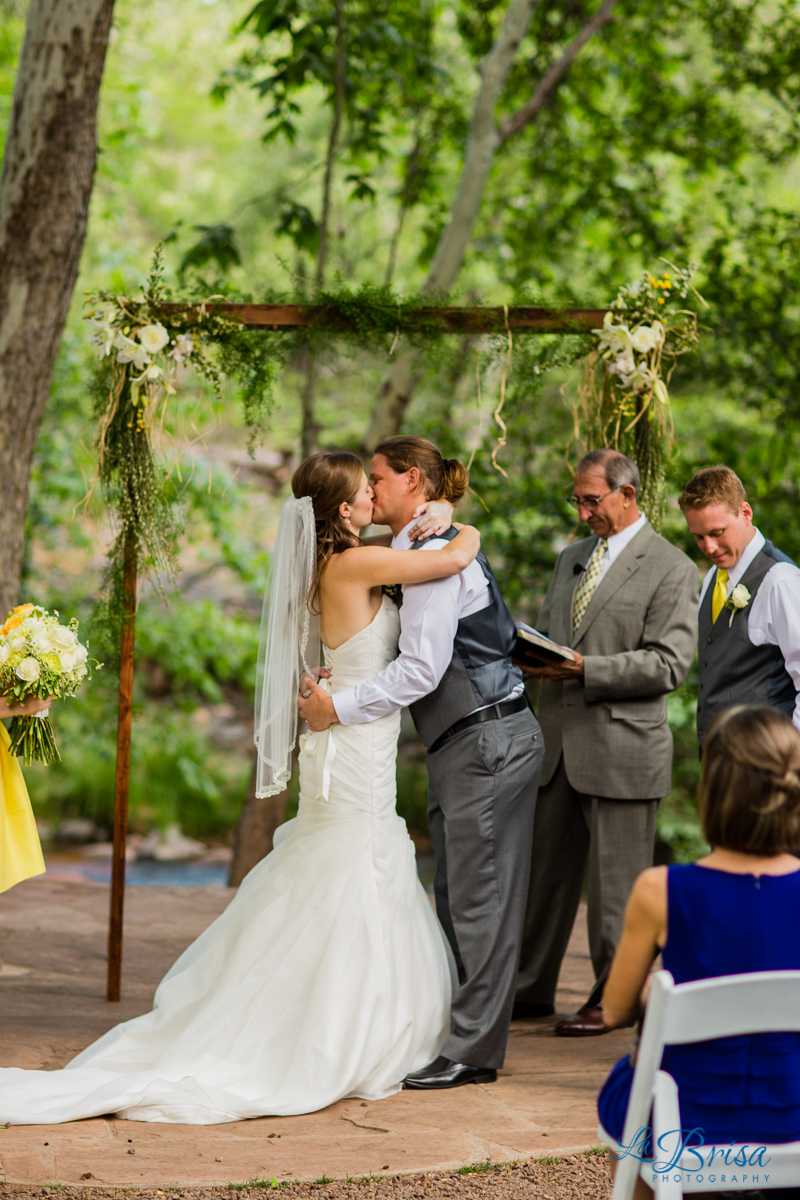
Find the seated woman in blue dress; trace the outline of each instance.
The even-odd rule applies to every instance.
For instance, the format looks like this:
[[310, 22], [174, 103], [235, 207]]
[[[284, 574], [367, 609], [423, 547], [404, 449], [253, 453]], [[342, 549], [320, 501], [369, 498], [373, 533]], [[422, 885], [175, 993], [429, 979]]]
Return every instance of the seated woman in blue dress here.
[[[604, 993], [603, 1005], [606, 1024], [620, 1028], [639, 1014], [641, 994], [658, 951], [676, 982], [767, 970], [800, 969], [800, 862], [791, 852], [800, 848], [800, 735], [788, 718], [773, 708], [739, 706], [726, 711], [714, 722], [704, 747], [698, 802], [699, 821], [712, 853], [694, 863], [651, 868], [638, 876], [627, 906], [624, 929]], [[665, 1048], [662, 1066], [678, 1083], [683, 1129], [702, 1128], [705, 1144], [725, 1145], [734, 1142], [779, 1143], [800, 1140], [800, 1033], [764, 1033]], [[598, 1097], [601, 1126], [620, 1141], [634, 1072], [629, 1057], [616, 1063]], [[800, 1188], [768, 1192], [769, 1197], [800, 1197]], [[652, 1195], [641, 1179], [636, 1194], [637, 1200]]]

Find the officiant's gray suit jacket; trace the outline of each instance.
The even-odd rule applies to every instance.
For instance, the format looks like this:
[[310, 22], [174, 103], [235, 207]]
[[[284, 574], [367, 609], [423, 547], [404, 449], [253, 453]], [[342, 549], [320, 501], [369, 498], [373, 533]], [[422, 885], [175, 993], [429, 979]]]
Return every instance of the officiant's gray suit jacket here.
[[572, 603], [580, 568], [584, 568], [599, 540], [593, 536], [569, 546], [560, 554], [537, 627], [558, 643], [577, 649], [585, 658], [585, 677], [572, 681], [544, 681], [538, 714], [546, 745], [540, 786], [547, 784], [555, 772], [562, 754], [569, 783], [581, 794], [636, 800], [662, 798], [671, 791], [672, 737], [667, 721], [666, 696], [685, 680], [697, 645], [698, 571], [689, 558], [645, 524], [613, 562], [596, 589], [574, 637], [572, 630]]

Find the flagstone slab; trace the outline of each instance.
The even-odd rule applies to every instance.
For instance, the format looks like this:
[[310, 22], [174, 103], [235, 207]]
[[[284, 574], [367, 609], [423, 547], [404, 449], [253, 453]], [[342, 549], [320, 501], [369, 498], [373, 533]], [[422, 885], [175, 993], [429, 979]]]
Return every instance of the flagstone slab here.
[[[513, 1023], [505, 1066], [496, 1083], [432, 1093], [402, 1092], [383, 1101], [344, 1100], [319, 1113], [283, 1118], [268, 1118], [209, 1127], [151, 1124], [104, 1118], [59, 1125], [0, 1128], [0, 1178], [12, 1183], [128, 1187], [204, 1186], [257, 1179], [280, 1180], [445, 1170], [469, 1163], [564, 1155], [597, 1144], [595, 1096], [610, 1067], [630, 1047], [629, 1031], [587, 1039], [556, 1038], [552, 1033], [553, 1019]], [[50, 1070], [62, 1065], [111, 1026], [149, 1009], [157, 982], [177, 956], [225, 907], [232, 893], [220, 888], [130, 887], [126, 899], [122, 1001], [114, 1005], [105, 1000], [108, 886], [43, 877], [22, 884], [0, 897], [0, 953], [5, 964], [26, 969], [24, 973], [0, 973], [0, 1064]], [[592, 977], [585, 932], [585, 912], [581, 909], [563, 970], [558, 999], [562, 1015], [576, 1010], [587, 996]]]

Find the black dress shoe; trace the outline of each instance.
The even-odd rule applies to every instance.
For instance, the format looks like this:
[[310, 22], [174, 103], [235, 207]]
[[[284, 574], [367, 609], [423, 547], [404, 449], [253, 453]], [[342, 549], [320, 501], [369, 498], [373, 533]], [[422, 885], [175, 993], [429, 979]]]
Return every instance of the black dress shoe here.
[[519, 1020], [534, 1019], [552, 1016], [555, 1012], [555, 1008], [553, 1004], [538, 1003], [519, 1001], [515, 1001], [512, 1010], [511, 1021]]
[[498, 1072], [494, 1069], [476, 1067], [455, 1062], [444, 1056], [440, 1056], [422, 1070], [409, 1074], [404, 1081], [404, 1088], [415, 1090], [431, 1090], [457, 1087], [469, 1083], [477, 1083], [496, 1082]]

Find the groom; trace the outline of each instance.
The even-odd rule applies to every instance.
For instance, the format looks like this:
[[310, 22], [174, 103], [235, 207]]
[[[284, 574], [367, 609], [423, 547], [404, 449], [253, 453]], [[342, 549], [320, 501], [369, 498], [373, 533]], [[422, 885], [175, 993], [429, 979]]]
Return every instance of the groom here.
[[[504, 1059], [517, 972], [529, 872], [535, 799], [544, 750], [539, 726], [525, 698], [521, 673], [508, 658], [515, 640], [515, 628], [488, 563], [482, 553], [462, 574], [402, 589], [400, 656], [377, 676], [332, 697], [317, 686], [299, 708], [313, 730], [373, 720], [408, 705], [426, 750], [429, 779], [428, 822], [436, 858], [435, 890], [437, 913], [455, 955], [459, 978], [451, 1009], [451, 1032], [438, 1059], [405, 1079], [406, 1088], [430, 1090], [495, 1080]], [[370, 482], [374, 491], [374, 522], [391, 526], [393, 549], [426, 549], [442, 545], [438, 538], [414, 546], [408, 537], [416, 507], [425, 500], [462, 497], [469, 478], [461, 464], [443, 458], [433, 444], [417, 437], [396, 437], [380, 443], [371, 462]], [[451, 528], [442, 536], [449, 541], [457, 532]]]

